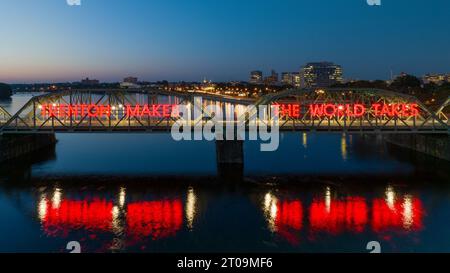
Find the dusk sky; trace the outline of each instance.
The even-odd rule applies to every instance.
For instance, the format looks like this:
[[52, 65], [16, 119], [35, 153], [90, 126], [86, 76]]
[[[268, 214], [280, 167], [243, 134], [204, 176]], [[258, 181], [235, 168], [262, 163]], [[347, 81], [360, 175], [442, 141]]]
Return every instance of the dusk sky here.
[[214, 81], [247, 80], [250, 70], [262, 70], [267, 75], [272, 68], [279, 72], [298, 71], [307, 61], [330, 61], [343, 65], [345, 79], [389, 79], [391, 68], [396, 75], [402, 71], [420, 76], [426, 73], [450, 73], [450, 0], [383, 0], [380, 7], [369, 6], [365, 0], [147, 0], [82, 0], [82, 5], [77, 7], [68, 6], [65, 0], [0, 0], [0, 82], [16, 83], [78, 81], [84, 77], [96, 78], [102, 81], [120, 81], [126, 76], [136, 76], [143, 80], [198, 81], [206, 77]]

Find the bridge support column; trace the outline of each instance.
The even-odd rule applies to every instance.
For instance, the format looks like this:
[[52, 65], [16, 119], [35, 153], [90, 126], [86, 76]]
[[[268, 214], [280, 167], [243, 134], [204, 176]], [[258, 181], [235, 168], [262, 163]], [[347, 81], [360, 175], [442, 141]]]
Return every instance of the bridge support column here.
[[16, 159], [48, 147], [54, 147], [57, 141], [55, 135], [56, 134], [5, 134], [0, 136], [0, 163], [1, 163]]
[[244, 153], [243, 146], [244, 142], [237, 140], [224, 140], [222, 141], [216, 140], [216, 154], [217, 158], [218, 174], [220, 178], [229, 179], [241, 180], [243, 178], [244, 164]]

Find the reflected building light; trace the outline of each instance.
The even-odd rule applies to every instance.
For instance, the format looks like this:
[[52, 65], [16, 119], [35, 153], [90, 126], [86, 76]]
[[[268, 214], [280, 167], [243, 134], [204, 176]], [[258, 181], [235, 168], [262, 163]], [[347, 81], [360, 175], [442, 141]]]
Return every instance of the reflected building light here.
[[395, 230], [398, 231], [405, 231], [409, 232], [422, 230], [423, 226], [423, 216], [424, 212], [421, 200], [410, 195], [407, 195], [400, 199], [401, 198], [396, 197], [392, 209], [386, 200], [380, 199], [376, 199], [373, 201], [372, 220], [372, 227], [375, 232], [383, 232]]
[[112, 212], [112, 225], [114, 230], [116, 230], [118, 227], [118, 222], [120, 221], [119, 216], [120, 218], [120, 211], [118, 207], [116, 206], [115, 205], [112, 209], [111, 214]]
[[302, 143], [304, 148], [306, 149], [308, 144], [308, 136], [306, 132], [304, 134], [303, 132]]
[[43, 222], [45, 219], [47, 215], [48, 208], [47, 203], [47, 199], [45, 195], [43, 193], [40, 198], [40, 200], [38, 206], [38, 216], [41, 222]]
[[114, 226], [115, 219], [116, 220], [119, 218], [120, 214], [119, 208], [116, 206], [115, 205], [112, 209], [112, 213], [113, 225]]
[[330, 187], [326, 187], [325, 197], [325, 201], [326, 211], [329, 213], [331, 210], [331, 191]]
[[265, 195], [264, 202], [264, 212], [267, 220], [269, 224], [269, 229], [273, 232], [277, 232], [276, 221], [278, 210], [277, 206], [278, 200], [271, 192], [270, 192]]
[[62, 198], [62, 190], [59, 188], [55, 188], [55, 190], [53, 194], [52, 201], [52, 208], [57, 209], [60, 207]]
[[403, 225], [406, 230], [408, 230], [412, 227], [414, 223], [414, 220], [413, 215], [414, 217], [413, 210], [412, 197], [408, 195], [404, 197], [404, 200], [402, 205], [403, 209]]
[[186, 206], [186, 217], [187, 225], [188, 229], [192, 230], [193, 229], [193, 225], [196, 214], [196, 207], [197, 197], [195, 193], [193, 188], [189, 188], [187, 195]]
[[236, 113], [238, 117], [239, 117], [245, 114], [245, 109], [243, 105], [237, 105], [236, 108]]
[[395, 210], [395, 205], [396, 195], [393, 187], [392, 186], [388, 186], [386, 189], [385, 193], [386, 195], [386, 202], [388, 206], [391, 210]]
[[264, 211], [267, 212], [269, 210], [271, 201], [271, 193], [267, 193], [265, 196], [264, 201]]
[[341, 150], [342, 158], [345, 162], [346, 161], [348, 157], [347, 144], [346, 135], [344, 134], [342, 134], [341, 141]]
[[122, 209], [124, 207], [126, 200], [126, 189], [123, 187], [120, 188], [119, 197], [119, 205]]
[[275, 202], [272, 202], [270, 210], [270, 215], [271, 219], [276, 219], [277, 213], [278, 211], [276, 199]]
[[123, 234], [124, 230], [123, 222], [121, 216], [121, 209], [117, 206], [113, 206], [112, 211], [112, 230], [115, 234], [121, 236], [119, 235]]

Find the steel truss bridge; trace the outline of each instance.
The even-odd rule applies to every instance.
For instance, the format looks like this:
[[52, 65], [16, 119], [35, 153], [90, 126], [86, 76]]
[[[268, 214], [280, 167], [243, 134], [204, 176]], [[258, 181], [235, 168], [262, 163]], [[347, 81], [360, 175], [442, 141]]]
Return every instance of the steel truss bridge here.
[[[204, 114], [201, 118], [187, 120], [188, 125], [205, 125], [215, 114], [208, 110], [208, 106], [215, 105], [221, 108], [224, 116], [231, 117], [231, 121], [227, 121], [218, 124], [224, 126], [232, 122], [237, 126], [242, 120], [247, 131], [251, 126], [253, 121], [259, 125], [263, 124], [270, 128], [278, 123], [280, 131], [372, 133], [449, 133], [449, 119], [446, 110], [450, 103], [450, 98], [434, 111], [428, 108], [415, 97], [391, 91], [372, 89], [292, 89], [264, 96], [257, 100], [243, 99], [203, 93], [176, 92], [157, 89], [81, 90], [66, 90], [33, 97], [16, 113], [12, 115], [0, 107], [0, 134], [34, 133], [131, 132], [169, 132], [174, 124], [180, 121], [181, 117], [171, 114], [163, 113], [167, 107], [174, 105], [184, 105]], [[336, 105], [339, 109], [345, 105], [356, 105], [363, 105], [367, 110], [359, 115], [312, 115], [310, 107], [299, 107], [297, 115], [286, 115], [275, 119], [270, 111], [273, 107], [283, 105]], [[375, 104], [384, 105], [414, 105], [417, 109], [417, 115], [403, 116], [388, 115], [376, 113], [370, 106]], [[128, 107], [135, 111], [137, 105], [143, 109], [145, 105], [149, 107], [156, 106], [157, 110], [147, 109], [144, 115], [130, 115]], [[267, 111], [263, 114], [246, 110], [248, 105], [260, 106], [267, 105]], [[104, 114], [98, 114], [100, 107]], [[202, 98], [200, 106], [197, 99]]]

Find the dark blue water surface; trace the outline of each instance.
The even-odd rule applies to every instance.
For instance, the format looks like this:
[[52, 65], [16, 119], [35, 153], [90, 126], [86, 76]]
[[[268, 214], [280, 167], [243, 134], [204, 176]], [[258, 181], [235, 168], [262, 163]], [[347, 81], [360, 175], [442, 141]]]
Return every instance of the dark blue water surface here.
[[[192, 252], [199, 251], [228, 252], [367, 252], [366, 246], [369, 241], [378, 241], [385, 252], [450, 252], [450, 177], [448, 164], [423, 156], [413, 155], [385, 144], [380, 137], [355, 135], [282, 133], [279, 150], [275, 152], [260, 152], [260, 142], [244, 142], [244, 178], [218, 177], [215, 142], [176, 142], [167, 134], [156, 134], [58, 134], [56, 147], [2, 166], [0, 174], [0, 252], [65, 252], [68, 241], [78, 241], [85, 252]], [[20, 95], [2, 104], [13, 110], [26, 102], [29, 96]]]

